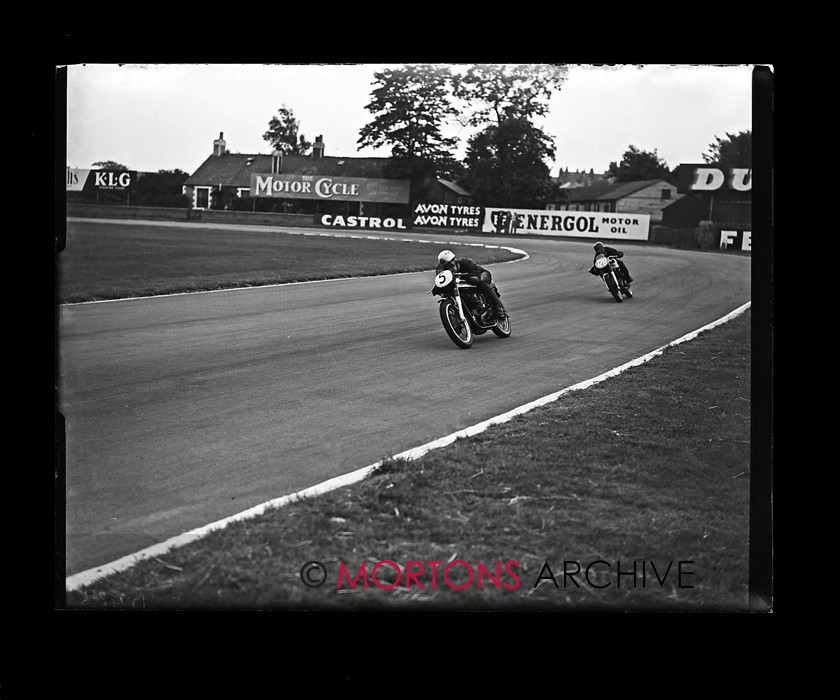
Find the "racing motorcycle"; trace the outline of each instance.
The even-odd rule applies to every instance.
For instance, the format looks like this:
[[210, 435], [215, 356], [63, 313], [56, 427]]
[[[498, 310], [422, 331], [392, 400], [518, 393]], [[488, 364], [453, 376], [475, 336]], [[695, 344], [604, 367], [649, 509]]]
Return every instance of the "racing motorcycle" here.
[[622, 295], [632, 298], [633, 294], [629, 286], [626, 282], [621, 272], [615, 256], [607, 256], [602, 253], [596, 256], [594, 264], [596, 270], [601, 277], [615, 301], [619, 302], [623, 301]]
[[[454, 273], [450, 270], [443, 270], [435, 276], [435, 285], [428, 293], [442, 297], [439, 301], [439, 312], [444, 329], [455, 344], [464, 349], [471, 347], [475, 336], [484, 334], [489, 330], [501, 338], [508, 338], [512, 332], [509, 316], [499, 321], [495, 317], [492, 306], [475, 284], [468, 281], [465, 273]], [[491, 288], [500, 296], [495, 283], [491, 282]]]

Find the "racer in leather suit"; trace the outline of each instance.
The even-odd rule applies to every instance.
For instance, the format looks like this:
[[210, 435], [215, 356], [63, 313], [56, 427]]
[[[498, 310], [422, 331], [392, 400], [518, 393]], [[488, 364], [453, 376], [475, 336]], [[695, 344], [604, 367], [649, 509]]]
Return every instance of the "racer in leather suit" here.
[[491, 305], [495, 318], [503, 321], [507, 314], [492, 284], [492, 277], [490, 272], [468, 257], [456, 257], [451, 250], [442, 250], [438, 256], [438, 264], [436, 268], [436, 273], [448, 268], [454, 272], [466, 273], [468, 281], [476, 286], [482, 292]]
[[594, 246], [595, 254], [592, 267], [589, 269], [589, 273], [599, 277], [600, 273], [594, 265], [594, 260], [600, 255], [613, 256], [617, 258], [617, 262], [621, 270], [625, 280], [628, 285], [634, 281], [630, 275], [625, 263], [621, 259], [624, 255], [623, 251], [604, 245], [602, 242], [598, 241]]

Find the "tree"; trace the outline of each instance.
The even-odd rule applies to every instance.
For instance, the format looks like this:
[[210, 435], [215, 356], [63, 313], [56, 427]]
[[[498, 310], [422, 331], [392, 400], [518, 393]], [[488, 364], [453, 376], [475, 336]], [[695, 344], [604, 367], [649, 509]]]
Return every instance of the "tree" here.
[[91, 167], [106, 170], [129, 171], [129, 168], [121, 164], [114, 161], [109, 160], [107, 161], [101, 161], [93, 163]]
[[497, 125], [491, 125], [471, 138], [465, 159], [467, 173], [462, 182], [475, 196], [477, 203], [487, 206], [519, 208], [542, 208], [555, 191], [546, 160], [554, 157], [554, 147], [546, 135], [525, 118], [507, 118]]
[[619, 183], [643, 180], [659, 179], [672, 180], [672, 174], [666, 163], [659, 158], [656, 151], [650, 152], [643, 151], [631, 145], [624, 155], [619, 165], [612, 161], [605, 174], [607, 178]]
[[566, 78], [568, 70], [566, 66], [550, 64], [485, 64], [470, 66], [467, 70], [453, 77], [453, 94], [463, 104], [461, 124], [487, 128], [470, 138], [465, 164], [468, 171], [462, 182], [474, 195], [479, 202], [487, 206], [523, 207], [542, 207], [556, 190], [545, 161], [554, 157], [555, 150], [550, 139], [533, 121], [547, 114], [549, 101], [554, 90], [559, 90]]
[[562, 65], [548, 64], [492, 64], [488, 65], [472, 65], [465, 73], [453, 76], [453, 95], [464, 103], [465, 109], [462, 121], [465, 125], [478, 126], [490, 122], [498, 124], [507, 119], [514, 118], [530, 120], [547, 115], [549, 101], [553, 91], [560, 89], [568, 74], [568, 68]]
[[735, 135], [727, 133], [725, 139], [715, 136], [716, 142], [709, 145], [709, 153], [702, 156], [706, 163], [714, 163], [730, 167], [751, 167], [752, 161], [752, 132], [748, 130]]
[[376, 87], [371, 94], [371, 99], [365, 108], [374, 115], [374, 119], [360, 130], [359, 148], [367, 146], [376, 148], [391, 145], [393, 157], [399, 160], [419, 159], [433, 164], [440, 163], [447, 164], [452, 158], [451, 152], [457, 143], [457, 139], [444, 137], [441, 130], [446, 121], [455, 115], [450, 96], [450, 75], [449, 67], [421, 64], [385, 70], [374, 73]]
[[137, 204], [144, 206], [186, 206], [187, 198], [183, 195], [182, 188], [184, 181], [189, 177], [188, 173], [179, 169], [172, 170], [160, 170], [156, 173], [145, 173], [137, 179], [134, 195]]
[[284, 105], [278, 110], [278, 115], [271, 118], [268, 131], [263, 134], [263, 139], [270, 143], [274, 149], [284, 154], [297, 155], [305, 155], [312, 146], [299, 131], [299, 122], [295, 118], [291, 109]]
[[362, 127], [358, 141], [359, 148], [367, 146], [375, 148], [390, 146], [393, 160], [385, 172], [389, 177], [410, 179], [412, 202], [422, 196], [427, 179], [441, 175], [453, 178], [461, 170], [452, 153], [458, 139], [443, 136], [442, 129], [446, 122], [455, 116], [455, 108], [451, 105], [450, 86], [451, 74], [448, 67], [429, 64], [412, 64], [395, 69], [387, 69], [374, 73], [375, 87], [365, 108], [375, 116], [372, 121]]

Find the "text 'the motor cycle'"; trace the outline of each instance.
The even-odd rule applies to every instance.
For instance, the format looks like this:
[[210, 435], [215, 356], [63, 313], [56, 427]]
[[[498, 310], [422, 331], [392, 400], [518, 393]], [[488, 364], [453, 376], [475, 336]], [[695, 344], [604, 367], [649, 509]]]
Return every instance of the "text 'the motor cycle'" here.
[[[510, 319], [506, 316], [500, 320], [496, 318], [491, 304], [477, 286], [467, 280], [467, 275], [463, 273], [454, 273], [450, 270], [443, 270], [435, 276], [435, 285], [428, 293], [442, 297], [439, 301], [439, 312], [443, 326], [452, 341], [458, 346], [465, 349], [471, 347], [475, 336], [485, 334], [489, 329], [500, 338], [508, 338], [511, 333]], [[490, 285], [499, 297], [498, 288], [491, 281]]]
[[598, 254], [594, 262], [594, 267], [597, 274], [599, 274], [616, 302], [623, 302], [622, 295], [632, 299], [633, 294], [620, 269], [617, 260], [614, 256], [607, 256], [603, 254]]

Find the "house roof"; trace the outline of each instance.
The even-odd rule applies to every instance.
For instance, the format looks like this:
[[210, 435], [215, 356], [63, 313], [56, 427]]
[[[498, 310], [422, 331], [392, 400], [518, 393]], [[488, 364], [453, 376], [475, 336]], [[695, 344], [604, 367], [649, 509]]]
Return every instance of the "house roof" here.
[[[252, 173], [267, 174], [271, 173], [273, 156], [260, 154], [223, 153], [209, 156], [195, 172], [184, 181], [186, 185], [222, 184], [229, 186], [249, 187]], [[330, 157], [313, 158], [309, 156], [283, 155], [281, 166], [281, 173], [370, 178], [385, 178], [384, 171], [386, 165], [392, 161], [388, 158], [364, 158]]]
[[470, 193], [465, 190], [457, 184], [447, 180], [439, 178], [437, 178], [438, 182], [444, 187], [449, 189], [457, 195], [469, 197]]
[[658, 179], [619, 183], [601, 182], [588, 186], [564, 190], [569, 201], [612, 201], [617, 200], [658, 183], [668, 184], [666, 180]]

